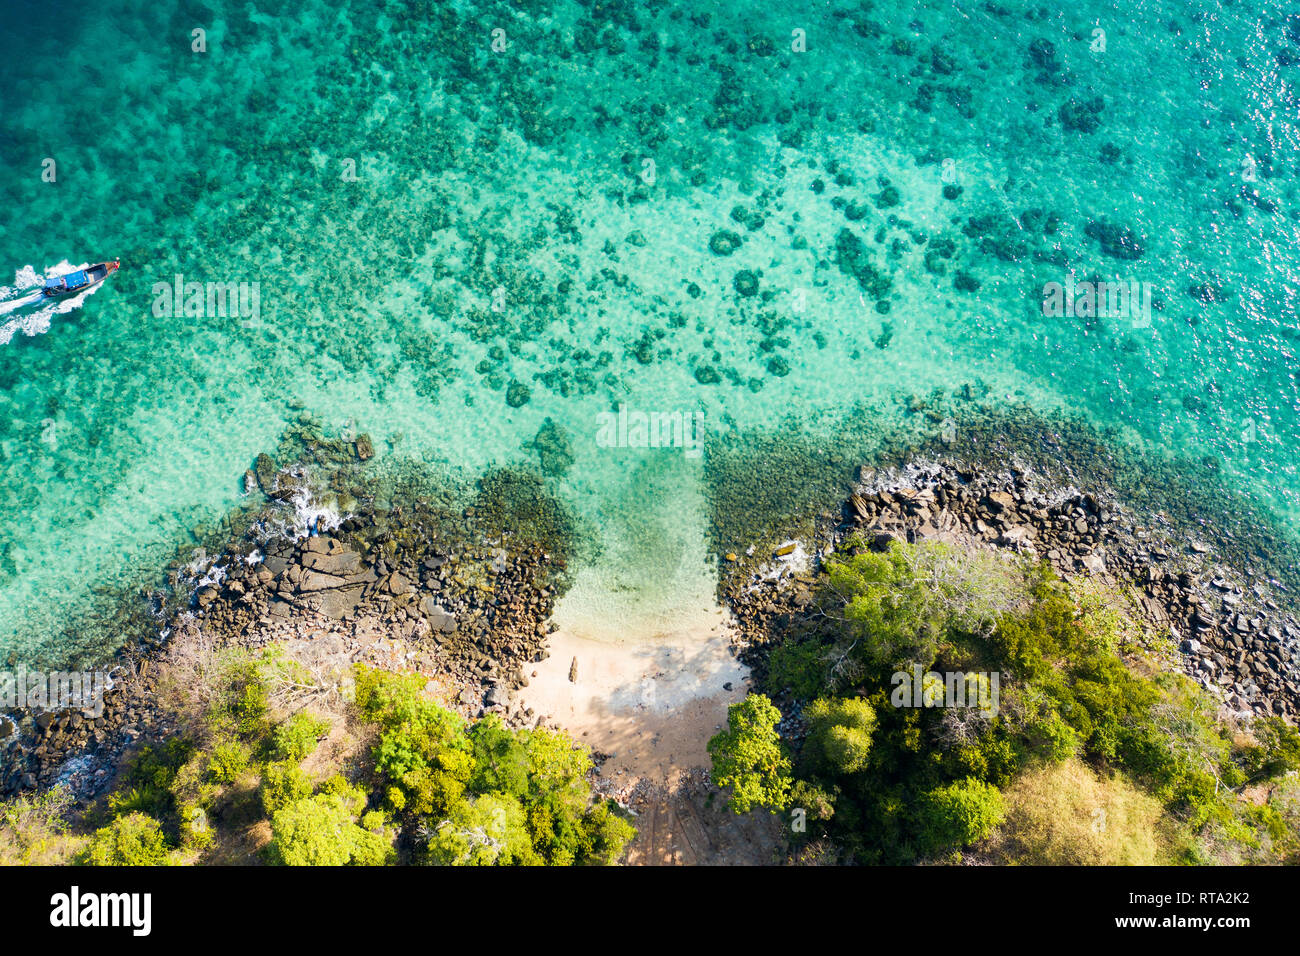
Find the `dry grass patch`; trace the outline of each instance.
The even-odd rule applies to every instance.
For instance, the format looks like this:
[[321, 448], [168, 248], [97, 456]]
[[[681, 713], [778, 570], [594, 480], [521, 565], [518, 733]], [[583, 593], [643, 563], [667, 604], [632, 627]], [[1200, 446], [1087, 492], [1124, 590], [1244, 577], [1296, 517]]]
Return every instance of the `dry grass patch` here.
[[1075, 758], [1025, 772], [1004, 793], [1009, 813], [1001, 829], [989, 840], [988, 851], [998, 862], [1040, 865], [1155, 865], [1169, 862], [1172, 840], [1160, 802], [1132, 785], [1120, 775], [1102, 779], [1084, 763]]

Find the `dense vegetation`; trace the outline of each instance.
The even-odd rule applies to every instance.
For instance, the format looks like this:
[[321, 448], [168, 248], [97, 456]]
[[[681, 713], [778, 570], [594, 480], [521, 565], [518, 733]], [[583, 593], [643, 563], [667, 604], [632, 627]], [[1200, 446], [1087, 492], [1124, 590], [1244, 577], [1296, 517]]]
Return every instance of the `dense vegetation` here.
[[363, 718], [377, 726], [380, 736], [373, 752], [375, 773], [389, 813], [429, 833], [425, 861], [442, 864], [609, 864], [615, 862], [635, 832], [610, 801], [592, 803], [586, 776], [591, 767], [589, 754], [575, 747], [566, 734], [542, 729], [511, 731], [493, 714], [467, 728], [457, 716], [420, 696], [422, 677], [362, 669], [357, 680], [357, 703]]
[[[69, 827], [67, 797], [57, 789], [43, 796], [15, 801], [0, 808], [0, 842], [8, 846], [2, 862], [71, 862], [110, 865], [261, 861], [289, 865], [377, 865], [401, 862], [456, 865], [607, 864], [615, 862], [635, 832], [614, 803], [593, 800], [588, 782], [590, 756], [559, 731], [508, 729], [494, 714], [470, 724], [426, 696], [424, 677], [356, 667], [348, 702], [340, 708], [282, 710], [278, 688], [310, 686], [310, 675], [274, 651], [260, 654], [232, 650], [214, 653], [187, 676], [203, 675], [184, 690], [184, 732], [160, 746], [145, 746], [134, 756], [109, 798], [79, 821], [82, 836]], [[323, 739], [342, 739], [338, 752], [323, 758], [316, 751]]]
[[[1157, 658], [1166, 639], [1148, 635], [1119, 592], [1061, 580], [1048, 569], [985, 550], [968, 551], [940, 544], [893, 544], [882, 554], [853, 539], [827, 564], [820, 600], [824, 624], [775, 647], [762, 691], [732, 708], [729, 726], [710, 743], [718, 783], [731, 789], [731, 808], [741, 812], [759, 805], [790, 812], [792, 836], [817, 852], [868, 864], [958, 859], [963, 852], [988, 861], [1041, 863], [1300, 862], [1300, 733], [1279, 719], [1263, 718], [1242, 726], [1222, 719], [1205, 691]], [[943, 706], [944, 674], [962, 674], [968, 706]], [[768, 696], [782, 700], [805, 730], [787, 741], [777, 732], [781, 714]], [[913, 675], [929, 673], [917, 698], [897, 692]]]

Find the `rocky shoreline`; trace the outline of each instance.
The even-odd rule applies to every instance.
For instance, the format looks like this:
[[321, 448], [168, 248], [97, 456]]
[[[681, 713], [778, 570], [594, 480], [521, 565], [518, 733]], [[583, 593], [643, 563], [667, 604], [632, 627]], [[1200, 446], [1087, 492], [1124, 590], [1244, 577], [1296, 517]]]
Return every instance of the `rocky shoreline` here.
[[813, 552], [792, 542], [757, 560], [735, 556], [722, 590], [739, 623], [745, 645], [742, 655], [751, 666], [762, 668], [766, 650], [777, 637], [810, 625], [818, 614], [812, 589], [817, 563], [855, 532], [865, 533], [874, 548], [885, 549], [891, 540], [965, 541], [1032, 554], [1049, 563], [1064, 577], [1089, 576], [1132, 587], [1141, 616], [1167, 641], [1166, 649], [1182, 670], [1217, 697], [1225, 708], [1241, 716], [1273, 714], [1293, 720], [1300, 711], [1300, 624], [1289, 609], [1285, 585], [1273, 579], [1254, 579], [1225, 561], [1210, 540], [1188, 537], [1159, 516], [1143, 518], [1106, 490], [1086, 491], [1056, 483], [1026, 468], [986, 469], [951, 460], [938, 459], [885, 468], [862, 467], [840, 513], [820, 519]]
[[[178, 729], [158, 703], [157, 674], [170, 658], [200, 643], [257, 650], [290, 639], [316, 642], [334, 660], [421, 672], [441, 686], [452, 707], [470, 719], [496, 712], [512, 727], [538, 726], [544, 719], [517, 701], [517, 691], [528, 684], [527, 665], [546, 659], [549, 619], [568, 560], [527, 537], [494, 536], [483, 520], [495, 523], [501, 515], [484, 515], [482, 503], [450, 516], [419, 502], [407, 507], [381, 508], [359, 503], [329, 531], [316, 519], [304, 534], [278, 520], [278, 532], [266, 534], [267, 521], [254, 520], [214, 558], [206, 555], [169, 573], [175, 607], [154, 596], [164, 608], [153, 631], [119, 652], [111, 666], [115, 678], [97, 718], [75, 711], [21, 713], [0, 722], [0, 797], [66, 783], [77, 800], [87, 802], [107, 787], [123, 754], [143, 744], [165, 740]], [[270, 509], [260, 517], [283, 516], [274, 507], [306, 492], [309, 469], [296, 462], [278, 469], [267, 455], [245, 477], [250, 491], [261, 487]]]
[[[250, 531], [177, 579], [188, 598], [164, 617], [159, 640], [123, 652], [101, 717], [92, 719], [75, 712], [29, 714], [0, 728], [0, 796], [67, 783], [77, 799], [87, 802], [107, 786], [122, 755], [139, 744], [166, 739], [177, 730], [156, 699], [158, 672], [169, 656], [198, 641], [255, 649], [290, 640], [311, 642], [332, 659], [421, 672], [440, 685], [446, 698], [468, 719], [495, 712], [513, 727], [554, 725], [517, 700], [534, 664], [547, 658], [551, 611], [561, 590], [566, 560], [529, 541], [495, 541], [474, 530], [474, 507], [458, 516], [466, 533], [448, 535], [446, 523], [418, 504], [405, 508], [358, 507], [328, 532], [259, 536]], [[864, 532], [873, 547], [924, 539], [969, 542], [1036, 555], [1067, 577], [1082, 575], [1131, 586], [1142, 615], [1167, 644], [1168, 657], [1237, 715], [1275, 714], [1294, 720], [1300, 708], [1300, 625], [1285, 607], [1285, 586], [1275, 580], [1252, 579], [1216, 554], [1214, 542], [1187, 537], [1159, 516], [1143, 518], [1106, 490], [1080, 490], [1025, 467], [989, 468], [951, 460], [914, 460], [901, 467], [861, 467], [840, 512], [819, 517], [813, 540], [791, 541], [767, 555], [727, 556], [720, 591], [739, 624], [735, 650], [744, 663], [760, 671], [771, 643], [811, 625], [818, 614], [813, 589], [818, 562], [853, 533]], [[259, 469], [271, 501], [299, 480], [300, 471]]]

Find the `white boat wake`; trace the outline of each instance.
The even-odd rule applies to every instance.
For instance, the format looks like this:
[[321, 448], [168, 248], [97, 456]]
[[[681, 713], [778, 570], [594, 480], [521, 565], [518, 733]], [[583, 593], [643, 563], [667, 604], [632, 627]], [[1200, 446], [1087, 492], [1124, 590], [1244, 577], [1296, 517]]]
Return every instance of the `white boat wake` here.
[[[17, 270], [12, 286], [0, 286], [0, 317], [15, 315], [0, 327], [0, 345], [7, 345], [20, 332], [30, 337], [49, 332], [53, 318], [79, 309], [90, 295], [102, 287], [103, 283], [97, 284], [74, 296], [43, 302], [40, 288], [45, 279], [87, 268], [89, 263], [74, 265], [65, 260], [45, 270], [43, 275], [29, 265]], [[34, 305], [38, 307], [29, 311], [22, 311]]]

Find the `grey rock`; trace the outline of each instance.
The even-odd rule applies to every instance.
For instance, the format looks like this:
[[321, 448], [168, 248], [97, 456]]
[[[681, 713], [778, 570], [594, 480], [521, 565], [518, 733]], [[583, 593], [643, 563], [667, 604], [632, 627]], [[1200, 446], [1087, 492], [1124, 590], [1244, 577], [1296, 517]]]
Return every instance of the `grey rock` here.
[[344, 550], [333, 554], [324, 554], [313, 552], [304, 555], [303, 563], [305, 567], [327, 574], [339, 576], [349, 576], [361, 571], [361, 556], [350, 550]]
[[360, 585], [354, 585], [309, 594], [298, 604], [337, 620], [348, 618], [354, 614], [364, 595], [364, 587]]
[[308, 553], [323, 554], [329, 553], [335, 549], [331, 546], [337, 544], [334, 539], [323, 536], [316, 535], [308, 538], [303, 547], [304, 554]]
[[1090, 573], [1097, 574], [1105, 572], [1106, 568], [1104, 559], [1098, 554], [1093, 553], [1085, 555], [1081, 560], [1081, 563], [1084, 569]]
[[456, 616], [444, 608], [431, 597], [424, 597], [421, 602], [421, 608], [431, 628], [437, 632], [448, 633], [455, 630], [457, 623]]
[[313, 592], [342, 587], [349, 583], [346, 579], [329, 574], [311, 570], [303, 572], [301, 579], [298, 584], [298, 590], [302, 592]]

